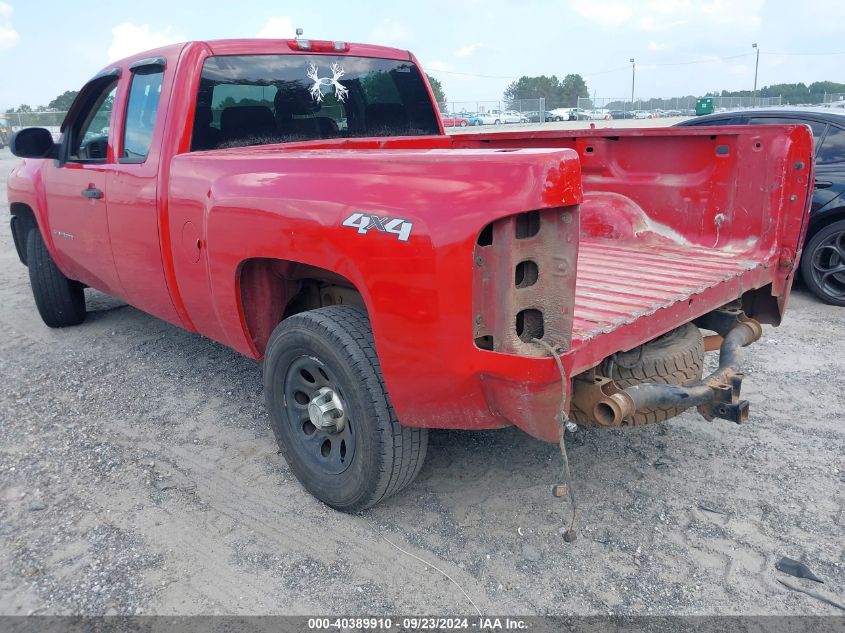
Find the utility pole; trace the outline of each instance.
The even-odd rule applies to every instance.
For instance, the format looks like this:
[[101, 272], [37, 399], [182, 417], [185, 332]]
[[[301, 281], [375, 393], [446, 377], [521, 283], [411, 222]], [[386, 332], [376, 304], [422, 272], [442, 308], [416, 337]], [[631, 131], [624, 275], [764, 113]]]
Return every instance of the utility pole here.
[[632, 63], [632, 77], [631, 100], [631, 110], [634, 111], [634, 104], [635, 82], [635, 59], [630, 57], [630, 63]]
[[759, 56], [760, 50], [757, 43], [753, 43], [752, 48], [756, 50], [756, 56], [755, 69], [753, 94], [756, 100], [757, 94], [757, 80], [758, 76]]

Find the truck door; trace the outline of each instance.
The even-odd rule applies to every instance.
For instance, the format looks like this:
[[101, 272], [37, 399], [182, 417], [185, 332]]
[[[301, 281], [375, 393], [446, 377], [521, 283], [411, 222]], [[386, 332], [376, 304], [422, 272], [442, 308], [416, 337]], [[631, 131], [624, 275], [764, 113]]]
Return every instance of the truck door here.
[[118, 141], [116, 145], [117, 159], [107, 179], [109, 193], [108, 214], [112, 248], [127, 302], [147, 312], [177, 325], [183, 324], [173, 305], [165, 276], [159, 235], [159, 194], [158, 183], [163, 131], [173, 78], [163, 57], [142, 59], [130, 65], [122, 81], [126, 87], [120, 90], [120, 120], [117, 125]]
[[107, 173], [115, 164], [110, 140], [112, 113], [118, 78], [115, 73], [95, 78], [83, 88], [68, 115], [61, 161], [45, 164], [45, 175], [48, 224], [63, 271], [70, 277], [112, 295], [123, 296], [110, 245], [106, 207], [107, 201]]

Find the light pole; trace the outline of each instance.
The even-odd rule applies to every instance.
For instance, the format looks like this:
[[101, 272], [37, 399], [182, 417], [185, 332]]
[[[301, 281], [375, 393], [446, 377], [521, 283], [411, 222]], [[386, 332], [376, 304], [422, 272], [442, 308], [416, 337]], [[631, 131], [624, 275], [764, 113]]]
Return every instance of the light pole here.
[[752, 48], [756, 50], [755, 74], [754, 77], [754, 91], [753, 89], [754, 96], [756, 99], [757, 91], [757, 82], [758, 74], [759, 58], [759, 54], [760, 50], [757, 43], [753, 43]]
[[635, 59], [630, 57], [630, 63], [632, 63], [632, 77], [631, 100], [631, 110], [634, 111], [634, 104], [635, 82]]

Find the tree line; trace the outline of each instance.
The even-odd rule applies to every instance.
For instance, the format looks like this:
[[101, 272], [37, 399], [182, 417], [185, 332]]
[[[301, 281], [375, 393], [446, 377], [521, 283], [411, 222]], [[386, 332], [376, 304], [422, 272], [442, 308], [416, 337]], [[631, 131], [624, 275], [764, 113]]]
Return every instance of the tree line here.
[[834, 94], [845, 94], [845, 83], [840, 83], [829, 81], [812, 82], [808, 85], [802, 82], [798, 83], [785, 83], [762, 87], [756, 94], [751, 90], [711, 92], [703, 96], [724, 97], [781, 97], [783, 103], [792, 105], [803, 104], [815, 104], [824, 102], [827, 95]]

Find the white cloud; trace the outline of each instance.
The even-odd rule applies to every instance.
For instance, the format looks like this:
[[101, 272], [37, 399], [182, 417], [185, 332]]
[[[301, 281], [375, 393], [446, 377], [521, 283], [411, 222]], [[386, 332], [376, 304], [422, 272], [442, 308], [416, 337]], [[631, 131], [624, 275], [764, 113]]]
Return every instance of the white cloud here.
[[445, 71], [449, 72], [452, 71], [453, 67], [452, 65], [448, 63], [441, 60], [433, 60], [424, 64], [424, 69], [428, 71]]
[[761, 13], [765, 0], [629, 0], [625, 3], [618, 0], [570, 0], [570, 7], [577, 13], [586, 19], [608, 28], [626, 27], [648, 32], [666, 31], [690, 24], [697, 24], [701, 27], [722, 25], [747, 30], [754, 30], [762, 24]]
[[373, 44], [408, 48], [410, 44], [414, 41], [414, 36], [412, 32], [400, 22], [391, 18], [385, 18], [373, 28], [370, 35], [370, 40]]
[[151, 49], [186, 40], [185, 36], [173, 33], [170, 24], [162, 31], [152, 31], [148, 25], [137, 25], [130, 22], [125, 22], [115, 26], [112, 30], [113, 39], [107, 53], [109, 61], [114, 61]]
[[744, 64], [737, 64], [729, 67], [728, 70], [731, 73], [735, 75], [749, 75], [751, 71], [750, 67]]
[[760, 14], [765, 0], [743, 0], [739, 2], [732, 0], [713, 0], [701, 4], [697, 6], [702, 16], [715, 24], [728, 24], [742, 26], [748, 29], [758, 28], [763, 21]]
[[654, 52], [661, 50], [667, 49], [667, 44], [654, 41], [650, 41], [647, 46], [648, 50]]
[[6, 49], [14, 47], [17, 43], [19, 39], [19, 35], [12, 25], [11, 19], [13, 11], [12, 6], [4, 2], [0, 2], [0, 49]]
[[659, 19], [653, 16], [642, 16], [637, 21], [634, 27], [642, 31], [653, 32], [666, 31], [686, 25], [688, 20], [673, 20]]
[[295, 29], [292, 18], [288, 16], [275, 16], [269, 18], [256, 35], [257, 38], [280, 39], [286, 39], [295, 37]]
[[583, 17], [591, 21], [596, 22], [601, 25], [615, 27], [620, 26], [629, 20], [632, 16], [633, 12], [629, 5], [623, 2], [610, 1], [604, 0], [576, 0], [570, 5], [574, 10]]
[[453, 54], [457, 57], [467, 57], [473, 55], [481, 46], [481, 44], [470, 44], [472, 45], [465, 46], [455, 50]]

